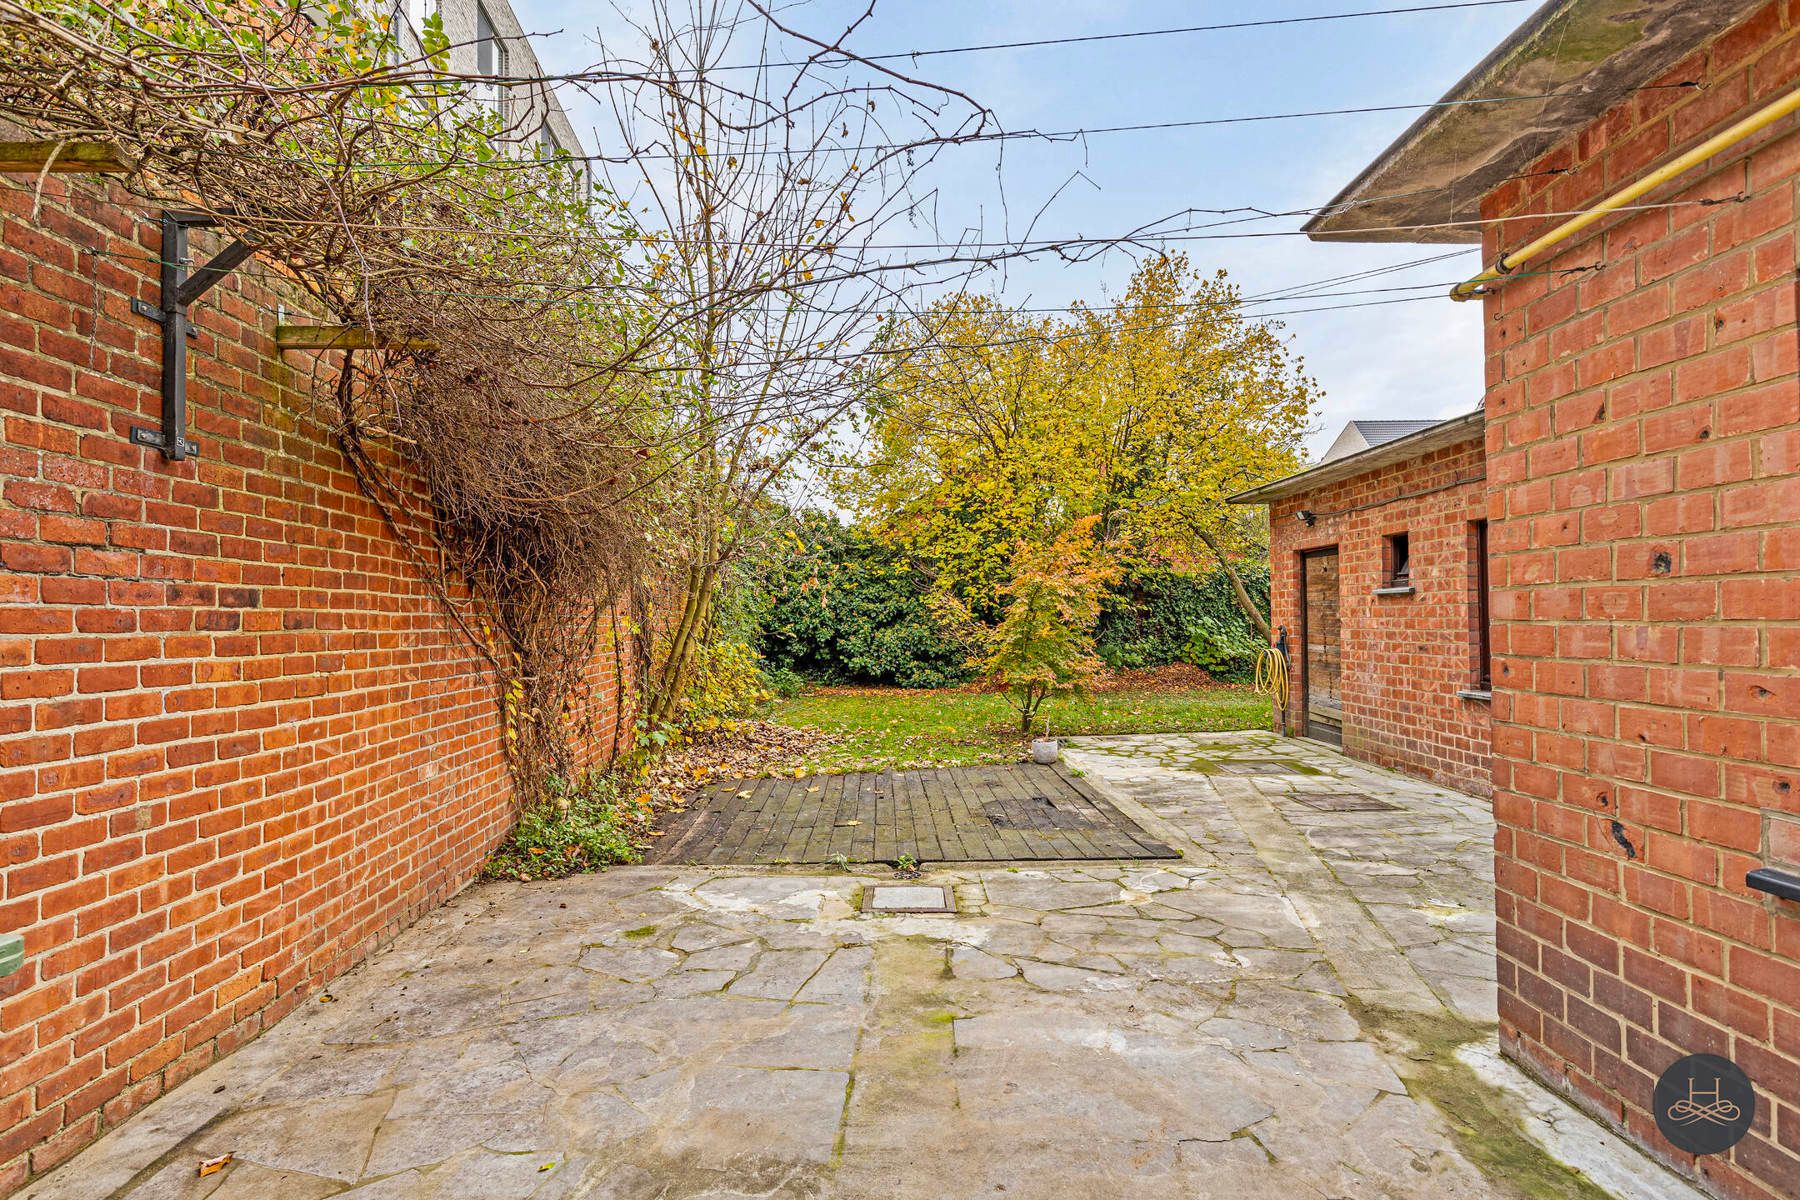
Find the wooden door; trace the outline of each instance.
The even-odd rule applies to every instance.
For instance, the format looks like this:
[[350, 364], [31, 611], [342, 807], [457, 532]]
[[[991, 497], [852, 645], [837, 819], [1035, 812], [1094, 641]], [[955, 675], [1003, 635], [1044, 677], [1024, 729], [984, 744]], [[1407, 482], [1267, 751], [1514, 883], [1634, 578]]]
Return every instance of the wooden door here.
[[1307, 736], [1341, 746], [1342, 742], [1340, 575], [1338, 551], [1335, 547], [1302, 555], [1302, 652], [1303, 732]]

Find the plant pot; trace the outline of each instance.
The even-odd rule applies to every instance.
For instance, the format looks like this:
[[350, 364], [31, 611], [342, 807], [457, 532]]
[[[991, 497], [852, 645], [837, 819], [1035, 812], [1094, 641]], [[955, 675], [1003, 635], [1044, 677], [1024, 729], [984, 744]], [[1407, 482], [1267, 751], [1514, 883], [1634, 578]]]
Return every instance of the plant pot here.
[[1060, 751], [1060, 743], [1058, 739], [1040, 738], [1033, 741], [1031, 747], [1031, 758], [1033, 762], [1042, 765], [1049, 765], [1058, 762]]

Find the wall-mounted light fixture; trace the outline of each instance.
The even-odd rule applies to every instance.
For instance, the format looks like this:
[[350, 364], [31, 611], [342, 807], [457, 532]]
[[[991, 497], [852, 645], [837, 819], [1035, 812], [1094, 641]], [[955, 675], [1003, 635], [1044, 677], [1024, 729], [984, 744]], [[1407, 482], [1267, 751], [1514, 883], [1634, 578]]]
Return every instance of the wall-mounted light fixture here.
[[1316, 518], [1314, 513], [1310, 510], [1302, 509], [1297, 512], [1296, 517], [1300, 522], [1309, 527], [1314, 526]]

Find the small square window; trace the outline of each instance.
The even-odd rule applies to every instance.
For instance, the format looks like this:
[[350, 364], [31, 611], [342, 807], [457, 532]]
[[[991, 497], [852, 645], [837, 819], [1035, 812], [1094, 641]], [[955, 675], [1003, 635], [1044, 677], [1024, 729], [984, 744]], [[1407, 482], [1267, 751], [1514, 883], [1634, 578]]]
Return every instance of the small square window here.
[[1410, 556], [1409, 534], [1402, 532], [1385, 536], [1383, 540], [1382, 588], [1410, 588], [1412, 584]]

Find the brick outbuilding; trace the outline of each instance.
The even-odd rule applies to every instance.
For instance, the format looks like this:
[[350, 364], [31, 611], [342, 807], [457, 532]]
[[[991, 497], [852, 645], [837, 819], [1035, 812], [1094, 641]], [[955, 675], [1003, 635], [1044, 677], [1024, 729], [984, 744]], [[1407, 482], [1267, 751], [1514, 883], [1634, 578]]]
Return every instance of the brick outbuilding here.
[[1405, 435], [1372, 445], [1353, 424], [1337, 444], [1366, 447], [1234, 498], [1238, 503], [1269, 505], [1273, 625], [1286, 640], [1293, 673], [1286, 711], [1278, 715], [1287, 731], [1336, 744], [1355, 756], [1479, 794], [1489, 794], [1489, 684], [1485, 574], [1487, 501], [1483, 418], [1477, 412], [1447, 421], [1415, 423]]
[[[1492, 743], [1502, 1044], [1515, 1060], [1716, 1194], [1749, 1200], [1800, 1196], [1800, 902], [1782, 897], [1783, 880], [1800, 881], [1800, 329], [1796, 326], [1800, 223], [1800, 0], [1554, 0], [1544, 6], [1307, 226], [1318, 240], [1477, 242], [1497, 275], [1476, 290], [1486, 314], [1485, 487], [1493, 620]], [[1661, 1073], [1696, 1052], [1728, 1057], [1751, 1078], [1758, 1105], [1748, 1135], [1724, 1152], [1694, 1156], [1659, 1131], [1652, 1092]], [[1286, 498], [1276, 508], [1277, 547], [1294, 548], [1296, 533]], [[1401, 482], [1399, 467], [1363, 481], [1372, 494]], [[1345, 608], [1368, 580], [1366, 557], [1352, 589], [1346, 566]], [[1278, 568], [1278, 593], [1297, 582]]]

